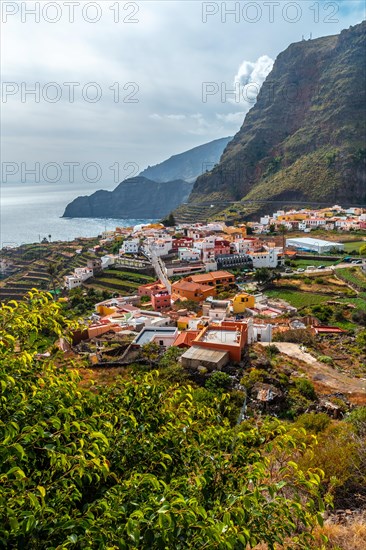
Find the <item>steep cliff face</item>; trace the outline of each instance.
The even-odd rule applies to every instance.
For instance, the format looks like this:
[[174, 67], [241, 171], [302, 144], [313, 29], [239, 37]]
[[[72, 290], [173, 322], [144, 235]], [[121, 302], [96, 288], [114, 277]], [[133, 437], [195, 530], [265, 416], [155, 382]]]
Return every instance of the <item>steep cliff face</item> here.
[[122, 181], [114, 191], [98, 191], [89, 196], [78, 197], [66, 207], [63, 217], [88, 217], [103, 218], [107, 217], [125, 219], [161, 218], [187, 200], [193, 185], [182, 180], [178, 180], [167, 182], [155, 182], [143, 177], [139, 176]]
[[189, 182], [194, 182], [197, 178], [208, 170], [212, 169], [214, 165], [218, 163], [225, 148], [232, 138], [232, 136], [215, 140], [171, 157], [165, 161], [154, 166], [149, 167], [139, 174], [152, 180], [161, 182], [170, 181], [177, 179], [182, 179]]
[[215, 211], [220, 210], [219, 201], [261, 201], [257, 203], [240, 202], [229, 207], [229, 217], [247, 217], [259, 212], [272, 211], [277, 202], [297, 204], [305, 202], [356, 204], [366, 204], [366, 184], [365, 167], [366, 153], [365, 142], [366, 74], [365, 51], [366, 21], [337, 35], [292, 44], [279, 55], [258, 96], [256, 103], [247, 115], [240, 130], [226, 148], [218, 166], [196, 180], [188, 206], [210, 201], [215, 204]]

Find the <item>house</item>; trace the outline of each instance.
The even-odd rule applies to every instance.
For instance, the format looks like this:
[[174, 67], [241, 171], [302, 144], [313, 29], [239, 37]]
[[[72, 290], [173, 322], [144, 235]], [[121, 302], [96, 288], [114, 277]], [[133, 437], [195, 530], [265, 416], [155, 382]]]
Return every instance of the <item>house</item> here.
[[210, 321], [217, 320], [223, 320], [229, 315], [230, 311], [230, 301], [226, 300], [213, 300], [208, 299], [203, 303], [202, 308], [203, 316], [208, 317]]
[[272, 342], [272, 325], [270, 324], [259, 323], [255, 323], [251, 320], [249, 320], [248, 325], [248, 344], [256, 342]]
[[74, 274], [69, 276], [65, 276], [65, 286], [69, 291], [80, 286], [88, 279], [92, 277], [94, 273], [92, 268], [85, 267], [83, 268], [75, 268]]
[[266, 267], [267, 268], [274, 268], [278, 266], [279, 260], [279, 249], [275, 248], [270, 248], [264, 252], [249, 252], [249, 256], [253, 263], [253, 267], [256, 268]]
[[241, 292], [234, 297], [232, 301], [232, 305], [233, 313], [236, 314], [244, 313], [247, 308], [254, 308], [255, 306], [255, 298], [253, 295], [243, 292]]
[[191, 369], [206, 369], [210, 371], [219, 370], [229, 362], [229, 353], [223, 350], [207, 349], [193, 345], [192, 347], [188, 348], [186, 352], [181, 356], [180, 360], [183, 367]]
[[198, 335], [199, 334], [199, 330], [189, 330], [181, 332], [180, 332], [176, 338], [173, 345], [176, 347], [183, 348], [189, 348], [191, 347], [194, 340]]
[[233, 284], [235, 284], [235, 276], [229, 272], [220, 270], [202, 274], [193, 275], [187, 278], [187, 281], [204, 285], [223, 288], [228, 287]]
[[208, 350], [214, 350], [223, 352], [227, 352], [231, 361], [238, 362], [241, 360], [242, 352], [247, 342], [247, 333], [248, 329], [246, 324], [233, 321], [222, 321], [220, 325], [209, 324], [208, 326], [204, 327], [193, 342], [193, 346]]
[[213, 287], [208, 285], [192, 282], [183, 279], [172, 284], [172, 294], [175, 294], [178, 298], [182, 299], [191, 300], [196, 302], [200, 302], [204, 300], [210, 296], [216, 296], [216, 289]]
[[146, 296], [150, 297], [154, 294], [157, 294], [162, 292], [166, 290], [165, 285], [161, 283], [159, 282], [161, 281], [155, 281], [157, 282], [145, 284], [138, 287], [138, 295], [141, 296]]
[[164, 290], [166, 291], [155, 293], [154, 292], [151, 296], [151, 302], [152, 306], [155, 311], [162, 311], [169, 310], [171, 307], [171, 295], [168, 291]]
[[132, 343], [132, 347], [140, 347], [149, 343], [156, 343], [162, 347], [167, 348], [173, 345], [177, 337], [178, 333], [178, 329], [175, 327], [146, 327], [138, 334]]
[[179, 248], [178, 251], [178, 257], [180, 261], [186, 261], [191, 262], [200, 261], [201, 257], [201, 251], [197, 249], [193, 248], [189, 248], [183, 247], [185, 248]]
[[120, 255], [127, 254], [137, 254], [139, 251], [140, 241], [137, 237], [133, 239], [128, 239], [123, 242], [122, 246], [119, 251]]

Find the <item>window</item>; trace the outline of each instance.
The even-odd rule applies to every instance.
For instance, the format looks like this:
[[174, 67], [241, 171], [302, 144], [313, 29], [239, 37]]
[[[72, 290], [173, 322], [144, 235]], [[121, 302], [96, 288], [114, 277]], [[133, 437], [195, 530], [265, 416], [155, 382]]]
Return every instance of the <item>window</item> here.
[[164, 341], [163, 340], [159, 340], [159, 344], [160, 346], [164, 346]]

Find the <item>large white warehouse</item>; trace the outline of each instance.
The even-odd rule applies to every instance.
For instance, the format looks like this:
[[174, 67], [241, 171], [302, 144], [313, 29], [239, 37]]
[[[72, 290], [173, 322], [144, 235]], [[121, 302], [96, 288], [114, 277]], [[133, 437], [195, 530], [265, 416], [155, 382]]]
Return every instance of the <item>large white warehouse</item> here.
[[302, 250], [316, 252], [320, 254], [328, 252], [335, 249], [342, 251], [344, 248], [344, 244], [320, 239], [309, 238], [307, 237], [303, 238], [299, 237], [300, 238], [292, 238], [286, 239], [286, 247], [293, 247]]

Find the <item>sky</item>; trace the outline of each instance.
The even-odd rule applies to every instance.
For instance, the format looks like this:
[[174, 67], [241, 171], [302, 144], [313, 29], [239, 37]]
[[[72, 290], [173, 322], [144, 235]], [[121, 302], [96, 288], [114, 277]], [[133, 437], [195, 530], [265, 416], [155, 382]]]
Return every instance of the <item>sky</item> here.
[[176, 154], [218, 138], [233, 135], [238, 131], [277, 55], [293, 42], [337, 33], [363, 20], [365, 3], [358, 0], [318, 1], [273, 1], [217, 2], [154, 0], [123, 2], [104, 0], [98, 2], [72, 1], [6, 2], [1, 1], [1, 61], [2, 71], [1, 108], [2, 119], [1, 134], [2, 183], [16, 181], [63, 185], [74, 184], [86, 194], [98, 188], [111, 189], [120, 181]]

